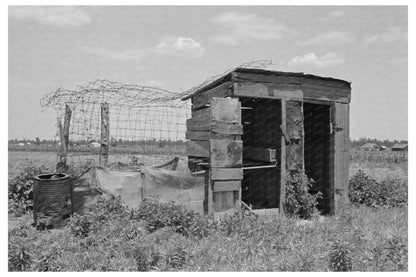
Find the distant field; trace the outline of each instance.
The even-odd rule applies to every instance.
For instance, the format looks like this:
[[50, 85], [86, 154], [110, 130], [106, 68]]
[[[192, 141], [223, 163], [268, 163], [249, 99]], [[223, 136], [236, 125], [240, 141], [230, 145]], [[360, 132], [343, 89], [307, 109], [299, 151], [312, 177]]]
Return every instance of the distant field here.
[[[187, 166], [187, 161], [185, 156], [171, 154], [149, 155], [135, 154], [117, 153], [109, 154], [109, 164], [121, 163], [126, 164], [130, 164], [134, 162], [138, 164], [147, 165], [145, 166], [159, 165], [167, 162], [177, 156], [180, 158], [179, 164], [177, 170], [184, 170]], [[58, 156], [56, 152], [36, 151], [8, 151], [8, 165], [9, 171], [13, 171], [15, 166], [18, 161], [26, 159], [33, 160], [50, 168], [54, 168], [58, 160]], [[81, 164], [93, 160], [95, 164], [98, 164], [99, 156], [98, 155], [68, 155], [68, 164]]]
[[9, 171], [13, 171], [13, 169], [16, 163], [21, 160], [28, 159], [39, 162], [41, 164], [43, 164], [49, 167], [54, 167], [56, 164], [58, 156], [55, 152], [42, 152], [22, 151], [9, 151], [8, 154], [8, 163]]

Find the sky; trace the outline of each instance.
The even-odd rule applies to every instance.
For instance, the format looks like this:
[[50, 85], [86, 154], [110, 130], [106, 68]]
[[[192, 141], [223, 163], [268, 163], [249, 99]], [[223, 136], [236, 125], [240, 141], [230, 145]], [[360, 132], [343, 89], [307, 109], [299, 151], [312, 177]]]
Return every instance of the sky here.
[[100, 79], [105, 79], [130, 84], [153, 86], [181, 93], [213, 76], [252, 60], [272, 60], [273, 64], [267, 69], [294, 72], [300, 72], [346, 80], [352, 83], [352, 99], [350, 111], [350, 135], [354, 140], [363, 137], [382, 139], [408, 139], [408, 15], [406, 6], [171, 6], [102, 6], [53, 6], [10, 6], [8, 24], [9, 39], [8, 46], [8, 138], [49, 139], [54, 138], [56, 118], [54, 110], [49, 109], [42, 112], [39, 102], [44, 95], [60, 87], [74, 89], [76, 85]]

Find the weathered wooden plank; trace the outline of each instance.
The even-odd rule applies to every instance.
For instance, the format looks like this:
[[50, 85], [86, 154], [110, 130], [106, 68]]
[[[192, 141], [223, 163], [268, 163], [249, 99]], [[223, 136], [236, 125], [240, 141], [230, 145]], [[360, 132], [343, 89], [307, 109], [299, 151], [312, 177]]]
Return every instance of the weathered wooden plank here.
[[186, 131], [186, 139], [195, 140], [209, 140], [211, 137], [211, 132], [207, 131]]
[[[284, 138], [289, 135], [285, 134], [282, 134], [281, 141], [281, 154], [280, 175], [280, 189], [279, 210], [280, 214], [284, 214], [284, 205], [286, 197], [286, 184], [287, 180], [286, 165], [286, 144], [290, 142]], [[286, 129], [286, 100], [281, 100], [281, 115], [282, 123], [281, 125], [285, 131]]]
[[275, 162], [276, 160], [276, 150], [274, 149], [257, 147], [247, 146], [246, 145], [243, 149], [243, 155], [245, 159], [251, 159], [260, 161], [271, 162]]
[[239, 82], [245, 82], [268, 83], [272, 83], [277, 84], [275, 83], [297, 84], [302, 84], [302, 82], [303, 76], [289, 76], [289, 75], [282, 72], [282, 74], [276, 74], [272, 72], [258, 72], [254, 73], [242, 72], [235, 72], [233, 78], [234, 81]]
[[219, 97], [224, 98], [230, 96], [231, 96], [231, 84], [230, 82], [226, 82], [206, 91], [197, 94], [192, 97], [192, 100], [193, 108], [197, 108], [209, 104], [212, 97]]
[[297, 172], [299, 173], [303, 171], [304, 167], [304, 138], [303, 121], [303, 117], [302, 102], [290, 101], [286, 101], [286, 130], [288, 135], [290, 139], [290, 143], [286, 147], [286, 162], [287, 170], [293, 173]]
[[305, 84], [301, 86], [304, 93], [304, 98], [309, 99], [325, 101], [330, 101], [344, 103], [349, 103], [351, 98], [350, 93], [350, 89], [336, 88], [331, 88], [309, 84]]
[[261, 98], [280, 99], [303, 100], [303, 92], [300, 85], [284, 84], [257, 83], [240, 82], [238, 83], [234, 83], [234, 95], [238, 97], [252, 97]]
[[241, 181], [215, 181], [214, 184], [214, 192], [227, 191], [239, 191], [241, 188]]
[[239, 97], [252, 97], [276, 99], [296, 100], [309, 99], [313, 100], [326, 101], [345, 103], [349, 103], [351, 98], [350, 88], [344, 88], [330, 87], [322, 85], [306, 84], [270, 83], [255, 83], [245, 81], [247, 82], [240, 82], [234, 83], [234, 90], [233, 95]]
[[241, 72], [234, 72], [233, 80], [238, 82], [243, 81], [262, 83], [268, 83], [295, 84], [300, 85], [307, 84], [312, 84], [330, 88], [338, 88], [349, 89], [351, 88], [350, 83], [343, 80], [325, 77], [316, 76], [308, 74], [296, 74], [284, 72], [269, 72], [265, 71], [261, 72]]
[[235, 207], [235, 202], [234, 191], [220, 191], [218, 192], [214, 192], [214, 208], [215, 212], [222, 212], [231, 209]]
[[237, 98], [223, 98], [213, 97], [211, 100], [211, 116], [212, 120], [217, 121], [233, 123], [240, 123], [241, 119], [240, 120], [241, 108], [241, 104]]
[[186, 152], [187, 156], [202, 157], [208, 157], [210, 156], [209, 149], [209, 141], [194, 141], [190, 140], [192, 141], [187, 141], [186, 146]]
[[196, 109], [192, 109], [192, 117], [207, 118], [211, 118], [211, 108], [209, 107], [203, 107], [205, 108]]
[[193, 117], [187, 120], [186, 125], [187, 123], [187, 130], [192, 131], [209, 131], [211, 127], [211, 122], [210, 117], [206, 117], [203, 116], [199, 117]]
[[219, 139], [228, 139], [237, 140], [241, 139], [239, 135], [220, 134], [207, 131], [186, 131], [186, 139], [195, 140], [200, 140]]
[[242, 165], [242, 158], [243, 144], [241, 140], [210, 140], [210, 157], [211, 167], [236, 167]]
[[243, 125], [239, 124], [216, 121], [213, 121], [211, 127], [211, 131], [218, 134], [231, 135], [242, 135], [243, 133]]
[[334, 110], [333, 115], [333, 123], [336, 125], [332, 127], [334, 134], [334, 191], [335, 202], [334, 213], [336, 214], [339, 208], [340, 203], [348, 200], [348, 191], [349, 169], [349, 105], [345, 104], [335, 103], [333, 107]]
[[211, 180], [215, 181], [218, 180], [239, 180], [243, 179], [243, 172], [242, 168], [211, 168]]

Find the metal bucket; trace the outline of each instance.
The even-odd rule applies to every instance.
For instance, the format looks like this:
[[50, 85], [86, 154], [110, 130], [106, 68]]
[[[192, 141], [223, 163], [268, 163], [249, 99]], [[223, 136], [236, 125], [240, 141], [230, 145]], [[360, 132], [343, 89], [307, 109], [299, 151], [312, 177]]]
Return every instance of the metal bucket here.
[[69, 175], [61, 173], [56, 173], [52, 174], [42, 174], [34, 177], [33, 194], [33, 213], [35, 225], [41, 224], [45, 227], [52, 228], [58, 228], [63, 226], [65, 219], [69, 217], [72, 213], [71, 192], [71, 181]]

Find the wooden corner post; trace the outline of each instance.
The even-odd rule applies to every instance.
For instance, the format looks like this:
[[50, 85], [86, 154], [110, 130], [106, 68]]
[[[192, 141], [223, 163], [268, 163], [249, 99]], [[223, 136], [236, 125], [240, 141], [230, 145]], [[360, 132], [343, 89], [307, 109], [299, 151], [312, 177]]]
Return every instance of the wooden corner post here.
[[110, 131], [109, 110], [109, 104], [105, 102], [101, 104], [101, 149], [99, 158], [99, 162], [100, 166], [107, 167], [108, 165], [109, 140], [110, 135]]
[[283, 214], [286, 188], [287, 177], [297, 173], [301, 173], [304, 172], [304, 130], [303, 107], [303, 101], [294, 101], [282, 99], [281, 105], [282, 109], [282, 123], [281, 128], [282, 132], [281, 153], [281, 174], [280, 197], [279, 210]]
[[67, 171], [67, 157], [69, 142], [69, 135], [70, 121], [72, 112], [69, 106], [65, 104], [64, 125], [62, 128], [62, 124], [60, 120], [58, 120], [58, 124], [60, 139], [61, 149], [60, 147], [59, 161], [57, 164], [56, 168], [57, 172], [61, 173]]
[[280, 173], [281, 171], [280, 178], [280, 186], [279, 197], [280, 195], [279, 204], [279, 212], [282, 216], [284, 213], [284, 206], [286, 190], [286, 181], [287, 177], [286, 172], [286, 145], [289, 141], [286, 130], [286, 100], [282, 98], [281, 103], [281, 129], [282, 133], [281, 140], [281, 154]]

